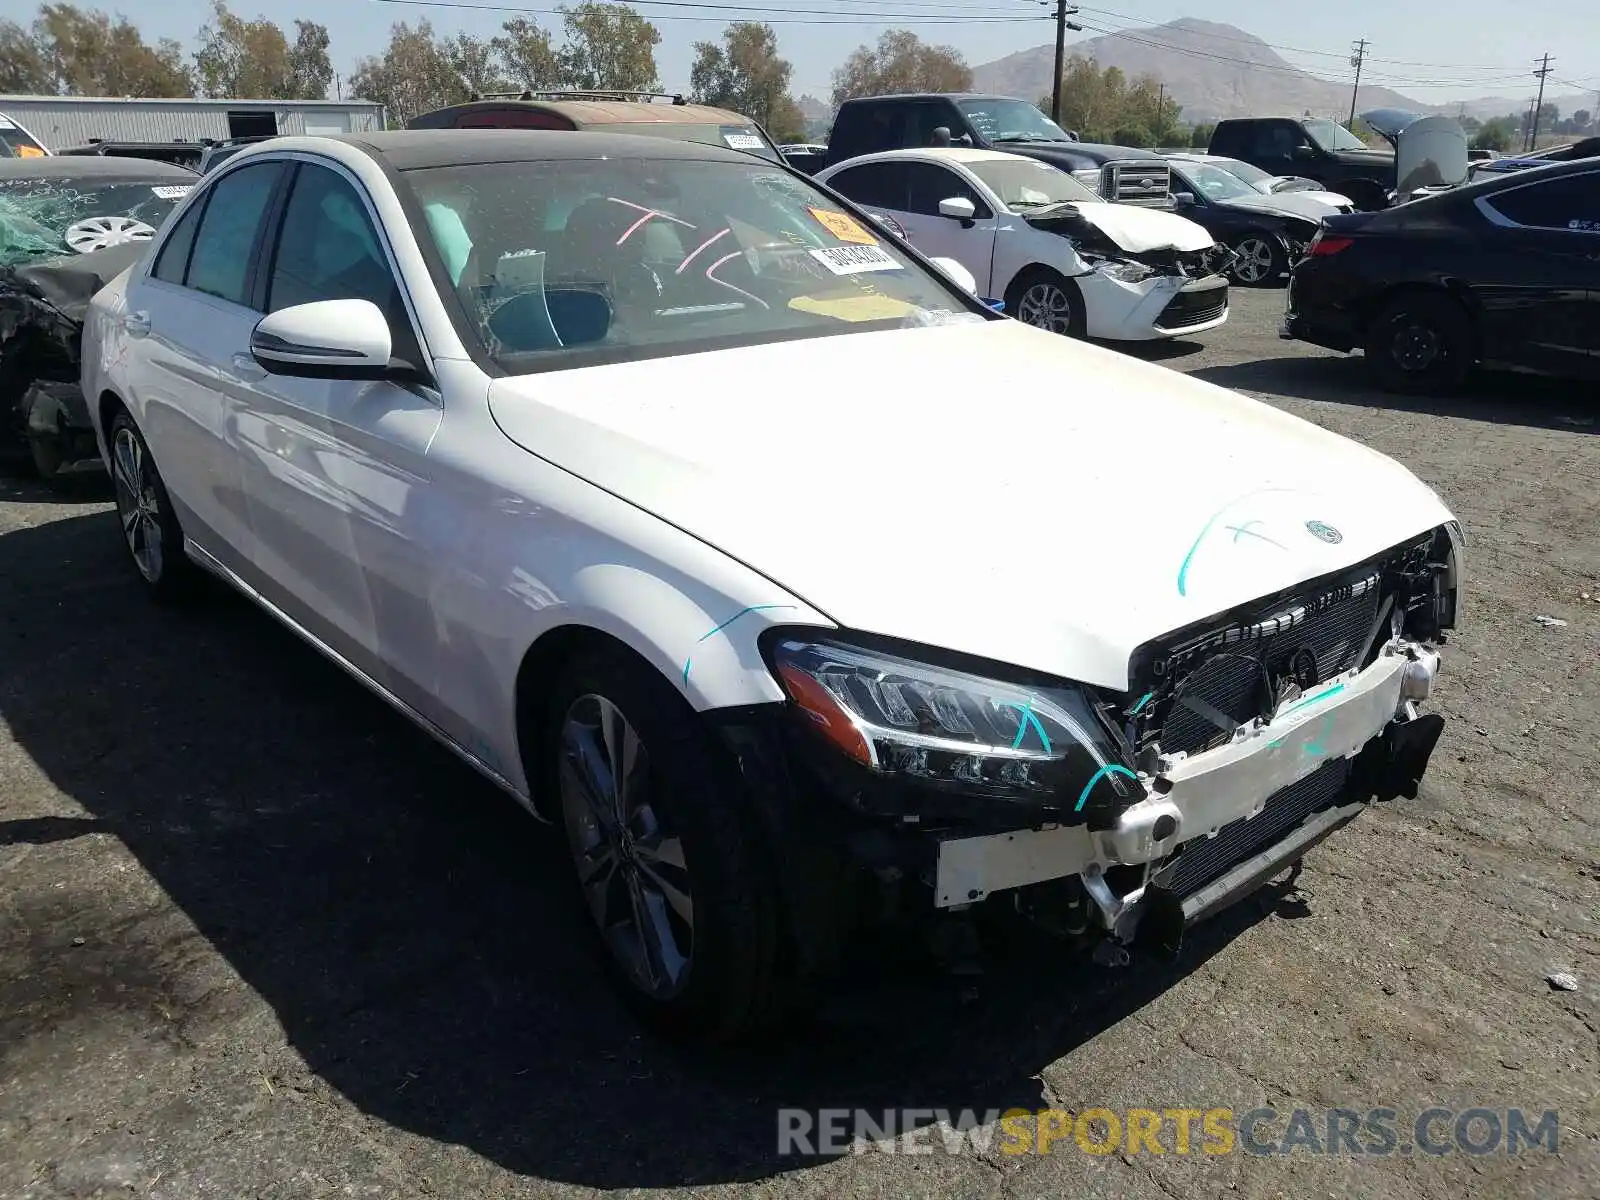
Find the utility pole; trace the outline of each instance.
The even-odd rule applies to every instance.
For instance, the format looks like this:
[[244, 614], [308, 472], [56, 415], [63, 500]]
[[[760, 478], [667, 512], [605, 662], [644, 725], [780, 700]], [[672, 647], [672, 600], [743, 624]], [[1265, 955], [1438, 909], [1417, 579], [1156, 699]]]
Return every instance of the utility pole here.
[[1059, 125], [1061, 118], [1061, 93], [1065, 54], [1065, 35], [1068, 30], [1081, 31], [1083, 26], [1069, 21], [1068, 17], [1078, 15], [1078, 7], [1068, 5], [1065, 0], [1056, 0], [1055, 5], [1056, 36], [1055, 40], [1054, 79], [1052, 90], [1052, 105], [1051, 118]]
[[1535, 104], [1528, 149], [1531, 152], [1537, 148], [1537, 140], [1539, 121], [1542, 108], [1542, 100], [1546, 78], [1550, 73], [1550, 57], [1547, 53], [1542, 56], [1541, 65], [1534, 71], [1534, 75], [1539, 79], [1538, 97]]
[[1353, 50], [1350, 61], [1355, 70], [1355, 78], [1352, 90], [1349, 118], [1347, 122], [1347, 128], [1353, 128], [1361, 73], [1368, 44], [1367, 39], [1361, 39], [1353, 45]]

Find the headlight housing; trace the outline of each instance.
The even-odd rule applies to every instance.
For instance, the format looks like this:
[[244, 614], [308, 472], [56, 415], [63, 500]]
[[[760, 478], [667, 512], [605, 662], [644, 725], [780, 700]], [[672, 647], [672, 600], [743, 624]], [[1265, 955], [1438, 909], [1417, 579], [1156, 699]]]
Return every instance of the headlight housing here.
[[1142, 263], [1127, 261], [1106, 261], [1094, 267], [1097, 272], [1125, 283], [1134, 284], [1144, 281], [1156, 273], [1154, 269]]
[[875, 776], [902, 783], [1027, 804], [1064, 821], [1099, 821], [1143, 797], [1144, 792], [1118, 736], [1083, 689], [1069, 683], [1025, 684], [919, 661], [899, 653], [827, 639], [781, 635], [769, 644], [772, 670], [804, 722], [836, 750]]

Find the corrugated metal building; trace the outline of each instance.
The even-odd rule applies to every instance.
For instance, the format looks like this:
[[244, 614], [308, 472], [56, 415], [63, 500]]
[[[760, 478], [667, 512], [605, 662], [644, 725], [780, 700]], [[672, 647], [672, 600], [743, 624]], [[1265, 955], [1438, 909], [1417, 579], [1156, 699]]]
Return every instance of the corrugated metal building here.
[[224, 100], [168, 98], [115, 98], [0, 95], [0, 112], [23, 126], [50, 150], [63, 150], [99, 140], [170, 142], [277, 134], [331, 134], [382, 130], [385, 112], [380, 104], [356, 101]]

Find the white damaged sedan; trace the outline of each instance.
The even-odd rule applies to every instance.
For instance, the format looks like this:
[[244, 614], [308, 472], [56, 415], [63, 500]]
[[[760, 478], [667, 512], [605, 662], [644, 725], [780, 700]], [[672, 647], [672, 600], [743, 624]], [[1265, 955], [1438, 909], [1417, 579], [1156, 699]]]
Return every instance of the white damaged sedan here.
[[824, 979], [864, 923], [894, 919], [937, 929], [996, 905], [1110, 949], [1175, 944], [1184, 929], [1257, 886], [1370, 805], [1415, 794], [1443, 721], [1421, 713], [1456, 615], [1462, 568], [1460, 528], [1437, 496], [1396, 462], [1271, 407], [1174, 372], [1008, 321], [798, 173], [730, 150], [613, 133], [416, 131], [335, 138], [280, 138], [244, 150], [197, 185], [141, 262], [97, 295], [84, 332], [83, 377], [133, 569], [158, 600], [181, 595], [202, 570], [227, 581], [541, 818], [559, 824], [605, 965], [644, 1017], [682, 1034], [725, 1039], [773, 1022]]
[[817, 180], [857, 203], [889, 212], [925, 254], [954, 259], [970, 272], [983, 295], [1004, 301], [1006, 312], [1025, 323], [1070, 336], [1137, 341], [1193, 336], [1222, 325], [1228, 317], [1228, 282], [1217, 272], [1232, 252], [1218, 247], [1205, 227], [1177, 214], [1137, 205], [1109, 203], [1065, 171], [1027, 156], [981, 149], [931, 148], [892, 151], [855, 157], [817, 174]]

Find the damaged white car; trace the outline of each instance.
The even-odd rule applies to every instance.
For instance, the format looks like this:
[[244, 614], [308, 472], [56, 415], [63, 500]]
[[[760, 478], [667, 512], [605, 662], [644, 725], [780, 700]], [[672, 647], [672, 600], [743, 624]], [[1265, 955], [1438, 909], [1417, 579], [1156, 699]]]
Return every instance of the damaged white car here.
[[1004, 311], [1027, 324], [1070, 336], [1131, 341], [1191, 336], [1223, 325], [1228, 315], [1228, 281], [1218, 273], [1233, 256], [1197, 223], [1168, 212], [1106, 201], [1067, 173], [1035, 159], [996, 151], [952, 148], [893, 151], [854, 158], [817, 174], [817, 180], [855, 202], [891, 212], [925, 254], [957, 260], [971, 273], [982, 295], [1004, 301]]
[[132, 566], [156, 599], [181, 595], [201, 568], [225, 579], [535, 813], [560, 825], [603, 960], [640, 1011], [669, 1029], [722, 1038], [768, 1024], [827, 983], [856, 932], [875, 921], [970, 929], [973, 906], [1002, 907], [1118, 953], [1144, 936], [1170, 946], [1186, 926], [1251, 890], [1371, 804], [1414, 794], [1443, 722], [1416, 709], [1428, 696], [1462, 581], [1460, 530], [1439, 497], [1396, 462], [1268, 405], [1132, 357], [1044, 333], [995, 313], [857, 210], [787, 169], [726, 148], [606, 133], [418, 131], [263, 142], [204, 177], [143, 259], [95, 296], [84, 332], [83, 377]]

